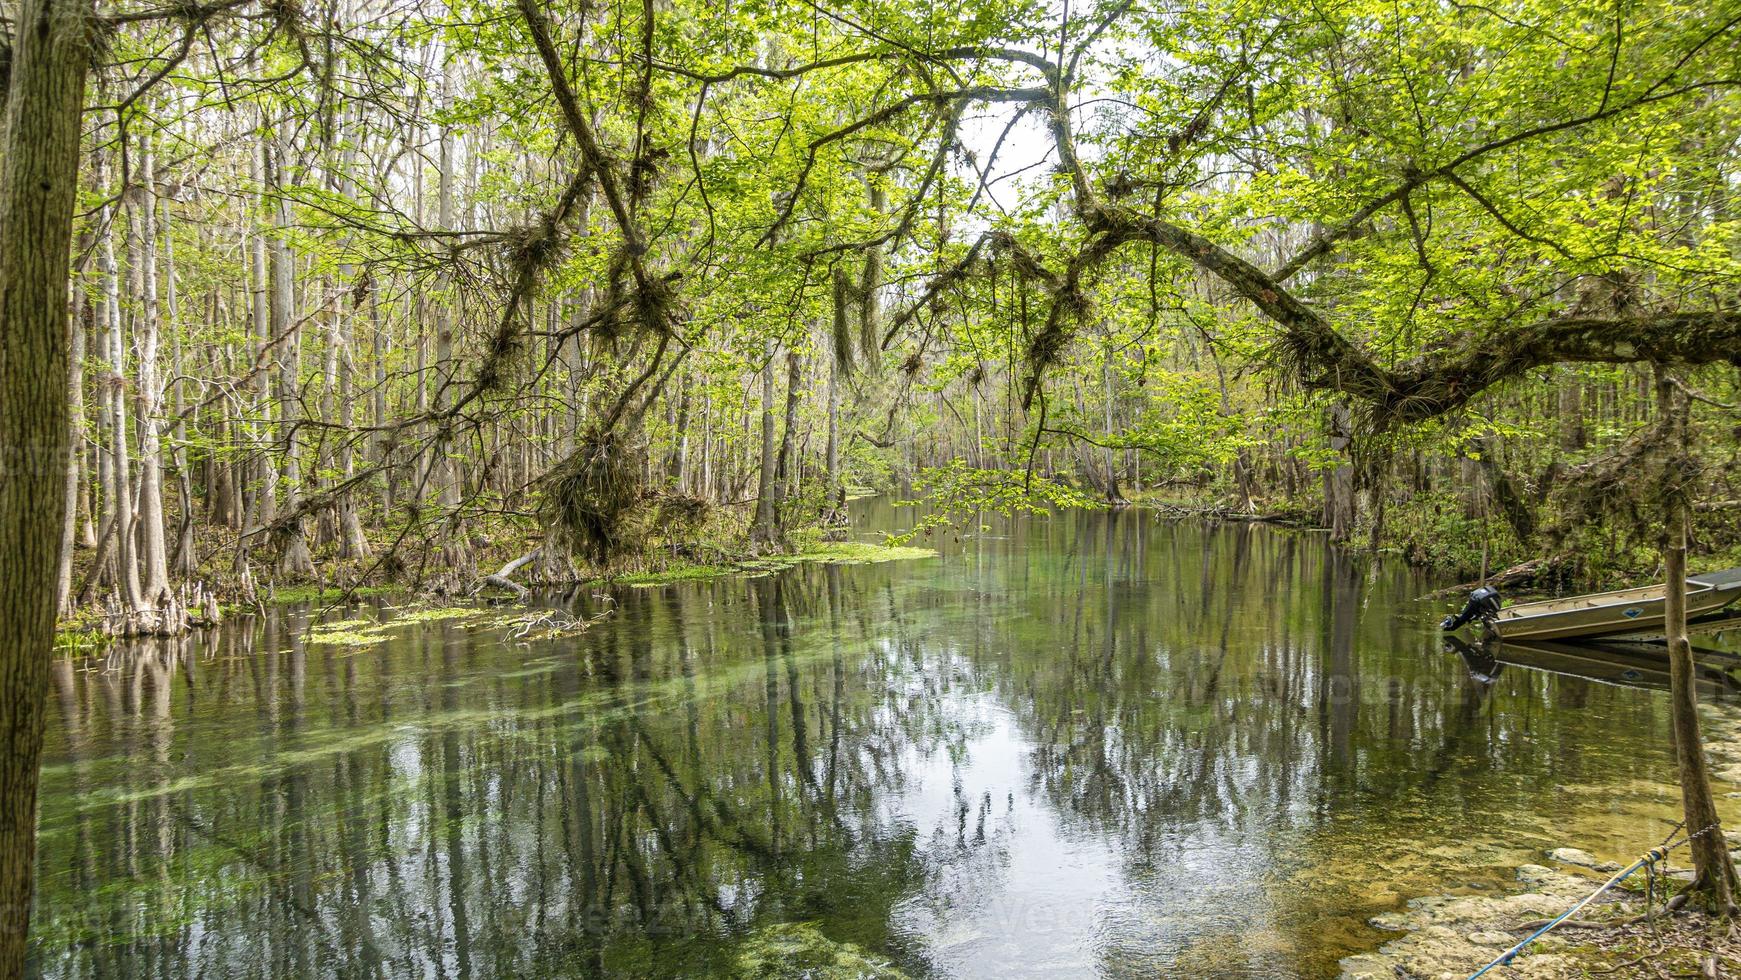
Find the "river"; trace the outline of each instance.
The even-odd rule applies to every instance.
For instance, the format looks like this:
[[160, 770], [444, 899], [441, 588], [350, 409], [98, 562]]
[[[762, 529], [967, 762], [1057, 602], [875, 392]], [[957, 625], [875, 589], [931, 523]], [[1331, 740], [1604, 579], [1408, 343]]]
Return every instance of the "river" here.
[[[776, 960], [839, 975], [1335, 977], [1339, 958], [1385, 940], [1366, 920], [1417, 895], [1505, 887], [1515, 867], [1564, 842], [1611, 856], [1633, 854], [1666, 835], [1678, 808], [1664, 694], [1511, 667], [1486, 684], [1440, 642], [1433, 625], [1452, 602], [1419, 598], [1439, 586], [1406, 566], [1328, 547], [1321, 536], [1256, 526], [1173, 523], [1130, 511], [991, 519], [928, 560], [796, 568], [773, 575], [579, 593], [576, 611], [610, 616], [581, 636], [515, 643], [503, 609], [405, 615], [373, 605], [326, 611], [238, 618], [218, 632], [56, 665], [43, 784], [34, 970], [47, 977], [749, 976]], [[875, 500], [858, 505], [859, 527], [902, 527], [912, 513]]]

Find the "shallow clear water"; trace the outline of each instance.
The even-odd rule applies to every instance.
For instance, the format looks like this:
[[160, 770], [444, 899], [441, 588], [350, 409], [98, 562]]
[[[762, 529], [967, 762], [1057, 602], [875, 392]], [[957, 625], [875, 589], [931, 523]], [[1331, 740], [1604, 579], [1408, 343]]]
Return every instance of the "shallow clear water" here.
[[[1432, 630], [1449, 602], [1417, 599], [1441, 583], [1326, 546], [1320, 537], [1253, 527], [1165, 523], [1131, 512], [1001, 520], [925, 561], [799, 569], [768, 577], [617, 590], [613, 617], [583, 636], [522, 645], [507, 639], [502, 610], [393, 627], [376, 646], [313, 643], [305, 612], [238, 621], [213, 638], [178, 641], [55, 669], [43, 795], [36, 967], [43, 976], [690, 976], [749, 972], [772, 956], [941, 976], [1335, 976], [1338, 958], [1384, 940], [1365, 920], [1417, 894], [1499, 886], [1544, 847], [1571, 842], [1609, 856], [1629, 855], [1663, 837], [1677, 808], [1663, 694], [1509, 666], [1484, 685]], [[899, 527], [912, 513], [873, 503], [860, 510], [860, 527]], [[367, 606], [322, 614], [328, 620], [394, 616]], [[572, 607], [597, 613], [604, 602], [584, 592]]]

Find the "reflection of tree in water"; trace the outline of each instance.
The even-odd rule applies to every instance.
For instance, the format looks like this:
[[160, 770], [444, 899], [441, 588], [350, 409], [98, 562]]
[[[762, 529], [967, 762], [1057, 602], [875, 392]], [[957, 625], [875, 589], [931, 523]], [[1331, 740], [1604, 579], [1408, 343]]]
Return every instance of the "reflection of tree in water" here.
[[[1358, 890], [1429, 863], [1417, 852], [1470, 819], [1496, 825], [1545, 810], [1546, 787], [1629, 773], [1654, 776], [1656, 760], [1592, 742], [1593, 730], [1661, 731], [1656, 703], [1520, 670], [1480, 698], [1466, 697], [1462, 666], [1431, 647], [1413, 583], [1313, 540], [1249, 527], [1168, 526], [1132, 511], [1017, 523], [945, 564], [888, 568], [811, 568], [762, 579], [619, 593], [609, 624], [572, 639], [504, 648], [499, 632], [444, 621], [406, 627], [372, 649], [308, 644], [299, 616], [138, 649], [107, 671], [56, 668], [59, 721], [44, 784], [40, 968], [50, 975], [433, 976], [698, 974], [723, 968], [770, 922], [816, 921], [823, 935], [927, 969], [913, 905], [941, 920], [1011, 885], [1021, 806], [1039, 806], [1105, 850], [1137, 916], [1100, 935], [1102, 968], [1153, 968], [1218, 935], [1292, 930], [1296, 950], [1340, 908], [1361, 918], [1383, 900]], [[1017, 755], [1016, 777], [990, 780], [973, 767], [989, 750]], [[1232, 955], [1247, 969], [1282, 962], [1256, 937]]]
[[[535, 670], [513, 678], [492, 635], [433, 623], [371, 651], [306, 645], [300, 622], [265, 621], [257, 655], [245, 630], [222, 633], [216, 649], [142, 647], [123, 671], [57, 674], [68, 771], [51, 770], [45, 814], [42, 969], [61, 975], [189, 975], [201, 968], [235, 976], [566, 973], [694, 972], [721, 967], [739, 937], [770, 921], [820, 920], [829, 938], [899, 952], [889, 908], [924, 880], [913, 831], [879, 806], [903, 774], [900, 753], [950, 732], [921, 688], [886, 686], [885, 677], [915, 675], [922, 654], [887, 617], [890, 595], [859, 591], [836, 569], [695, 589], [623, 592], [611, 628], [525, 651]], [[186, 697], [175, 713], [166, 706], [178, 682]], [[207, 762], [168, 759], [172, 738], [177, 749]], [[194, 727], [172, 737], [172, 717]]]
[[[1584, 711], [1595, 696], [1588, 682], [1530, 674], [1516, 676], [1501, 708], [1439, 656], [1403, 573], [1376, 569], [1360, 556], [1245, 525], [1154, 527], [1152, 516], [1131, 512], [1053, 520], [1066, 559], [1041, 580], [1015, 556], [980, 587], [1021, 597], [1025, 610], [991, 609], [974, 621], [975, 648], [995, 652], [995, 684], [1032, 742], [1032, 785], [1076, 826], [1096, 827], [1123, 861], [1126, 884], [1147, 902], [1145, 923], [1123, 923], [1103, 949], [1104, 969], [1167, 966], [1174, 953], [1217, 956], [1228, 969], [1294, 968], [1296, 951], [1327, 944], [1316, 932], [1339, 913], [1357, 923], [1399, 898], [1395, 888], [1445, 861], [1431, 849], [1467, 837], [1473, 827], [1512, 827], [1518, 815], [1551, 812], [1558, 785], [1623, 776], [1661, 776], [1660, 762], [1612, 750], [1593, 760], [1584, 746], [1614, 723], [1659, 732], [1661, 705], [1639, 699], [1602, 697], [1600, 721]], [[1171, 943], [1167, 931], [1220, 937], [1218, 950]], [[1259, 934], [1268, 929], [1295, 933], [1269, 958]], [[1518, 750], [1519, 738], [1554, 751]]]

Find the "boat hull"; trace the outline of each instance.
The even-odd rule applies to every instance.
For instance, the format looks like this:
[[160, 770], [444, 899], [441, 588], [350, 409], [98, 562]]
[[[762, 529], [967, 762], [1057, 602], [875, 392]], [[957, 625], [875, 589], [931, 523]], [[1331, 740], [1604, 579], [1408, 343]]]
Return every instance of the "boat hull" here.
[[[1662, 635], [1665, 619], [1665, 588], [1658, 586], [1508, 607], [1490, 622], [1492, 630], [1505, 640], [1545, 640]], [[1723, 572], [1722, 577], [1692, 578], [1687, 581], [1687, 619], [1695, 620], [1718, 612], [1741, 596], [1741, 580]]]

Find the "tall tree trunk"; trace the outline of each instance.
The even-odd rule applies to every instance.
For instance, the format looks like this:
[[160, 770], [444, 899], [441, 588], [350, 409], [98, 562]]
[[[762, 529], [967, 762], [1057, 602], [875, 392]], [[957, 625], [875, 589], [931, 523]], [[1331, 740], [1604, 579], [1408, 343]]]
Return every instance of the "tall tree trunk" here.
[[127, 370], [118, 269], [114, 246], [114, 215], [112, 209], [104, 208], [99, 221], [106, 226], [99, 262], [104, 282], [105, 353], [108, 371], [102, 387], [107, 433], [109, 482], [105, 492], [114, 544], [115, 584], [125, 611], [132, 617], [140, 616], [146, 608], [143, 600], [136, 555], [134, 491], [131, 469], [127, 404], [125, 385]]
[[1686, 631], [1687, 613], [1685, 592], [1688, 502], [1686, 481], [1692, 471], [1690, 467], [1687, 399], [1666, 372], [1659, 369], [1656, 394], [1659, 411], [1670, 420], [1664, 486], [1660, 489], [1664, 523], [1663, 552], [1665, 572], [1665, 628], [1670, 658], [1672, 722], [1682, 794], [1685, 830], [1690, 836], [1695, 879], [1690, 889], [1713, 912], [1727, 912], [1734, 908], [1738, 882], [1712, 795], [1697, 711], [1696, 668]]
[[162, 500], [161, 394], [158, 362], [162, 336], [162, 321], [158, 277], [158, 238], [153, 157], [149, 143], [140, 141], [138, 193], [130, 205], [139, 265], [137, 271], [141, 305], [137, 341], [136, 413], [140, 448], [137, 529], [137, 539], [143, 601], [156, 608], [169, 594], [166, 539]]
[[[85, 355], [86, 331], [82, 316], [74, 314], [69, 320], [69, 366], [67, 390], [68, 448], [63, 499], [63, 527], [57, 573], [56, 609], [60, 616], [71, 614], [72, 563], [78, 524], [78, 506], [81, 484], [80, 455], [77, 448], [83, 433], [83, 360]], [[89, 302], [79, 302], [80, 311], [90, 309]]]
[[799, 479], [796, 456], [797, 418], [802, 385], [801, 357], [794, 348], [787, 353], [787, 383], [782, 434], [776, 468], [774, 489], [775, 521], [783, 529], [786, 516], [784, 509], [788, 502], [797, 496]]
[[171, 376], [174, 380], [168, 386], [170, 417], [175, 420], [170, 431], [171, 449], [169, 455], [175, 471], [180, 497], [180, 511], [176, 543], [170, 565], [170, 575], [188, 578], [195, 574], [197, 563], [193, 528], [195, 510], [191, 471], [188, 458], [186, 421], [183, 417], [182, 379], [184, 366], [180, 324], [180, 311], [169, 197], [158, 197], [161, 218], [156, 229], [162, 248], [164, 312], [171, 336]]
[[374, 371], [371, 420], [379, 429], [375, 438], [374, 449], [376, 462], [382, 469], [380, 501], [382, 520], [389, 520], [395, 508], [395, 480], [392, 459], [396, 438], [385, 426], [388, 418], [387, 387], [387, 335], [380, 317], [378, 291], [371, 289], [368, 298], [369, 319]]
[[[445, 435], [433, 444], [430, 476], [435, 484], [438, 504], [445, 520], [442, 530], [442, 560], [444, 568], [458, 570], [462, 576], [469, 578], [470, 553], [466, 543], [466, 531], [458, 516], [461, 499], [461, 474]], [[436, 342], [436, 409], [443, 409], [451, 402], [455, 373], [453, 350], [455, 328], [453, 282], [444, 280], [439, 306]], [[454, 174], [455, 135], [451, 125], [443, 124], [440, 137], [437, 200], [437, 226], [445, 232], [455, 227]], [[454, 68], [451, 62], [443, 71], [443, 107], [452, 103]]]
[[[355, 477], [355, 461], [354, 440], [351, 434], [355, 421], [354, 386], [355, 367], [352, 354], [351, 338], [336, 329], [330, 341], [338, 347], [338, 388], [339, 422], [343, 431], [339, 457], [340, 478], [348, 483]], [[367, 558], [371, 550], [361, 524], [355, 494], [348, 490], [339, 495], [336, 501], [340, 556], [349, 559]], [[353, 310], [352, 323], [357, 311]]]
[[[865, 367], [873, 371], [880, 368], [882, 316], [880, 292], [883, 274], [883, 254], [881, 245], [872, 245], [865, 250], [864, 263], [858, 291], [860, 303], [860, 347]], [[872, 213], [882, 215], [887, 209], [887, 192], [880, 176], [867, 173], [865, 179], [868, 202]]]
[[827, 386], [827, 430], [825, 456], [824, 524], [844, 524], [845, 492], [840, 463], [840, 419], [841, 407], [840, 384], [842, 374], [851, 368], [853, 339], [849, 328], [850, 285], [844, 268], [837, 265], [833, 273], [831, 353]]
[[[249, 475], [244, 487], [243, 533], [238, 542], [235, 570], [242, 576], [244, 594], [253, 589], [249, 560], [254, 535], [277, 517], [277, 470], [266, 444], [271, 425], [273, 399], [273, 330], [271, 314], [271, 281], [268, 265], [268, 243], [266, 233], [257, 227], [250, 232], [250, 308], [254, 338], [254, 359], [246, 385], [253, 396], [249, 414], [253, 417], [245, 426], [248, 458], [252, 461], [242, 469]], [[251, 154], [250, 167], [255, 193], [253, 200], [256, 215], [264, 215], [266, 206], [267, 159], [271, 151], [265, 136], [266, 122], [263, 113], [259, 120], [262, 137], [256, 153]]]
[[1560, 369], [1557, 412], [1559, 433], [1559, 446], [1562, 451], [1575, 452], [1585, 448], [1587, 438], [1583, 420], [1582, 388], [1583, 380], [1576, 368], [1565, 367]]
[[769, 547], [778, 543], [778, 534], [774, 494], [774, 473], [776, 465], [776, 428], [774, 382], [775, 343], [770, 339], [764, 343], [764, 360], [761, 369], [761, 445], [755, 516], [751, 530], [751, 542], [758, 547]]
[[1112, 368], [1113, 347], [1110, 329], [1103, 345], [1102, 370], [1104, 413], [1104, 424], [1103, 437], [1106, 443], [1102, 448], [1102, 463], [1104, 470], [1104, 488], [1106, 500], [1113, 504], [1121, 504], [1125, 501], [1118, 485], [1118, 474], [1111, 442], [1115, 435], [1114, 422], [1115, 392]]
[[[300, 410], [301, 331], [295, 323], [294, 259], [285, 236], [291, 224], [288, 203], [283, 194], [287, 156], [281, 143], [286, 134], [278, 133], [271, 146], [270, 177], [275, 191], [273, 209], [275, 231], [269, 249], [270, 287], [268, 301], [270, 333], [277, 346], [277, 383], [279, 443], [284, 459], [285, 506], [293, 514], [300, 503], [303, 482], [299, 428]], [[304, 519], [299, 516], [291, 520], [283, 532], [284, 543], [278, 566], [281, 573], [304, 578], [314, 576], [314, 566], [309, 550]]]
[[1331, 407], [1329, 418], [1329, 444], [1341, 459], [1325, 472], [1323, 477], [1324, 507], [1324, 520], [1331, 533], [1332, 541], [1345, 542], [1352, 536], [1356, 515], [1356, 498], [1353, 482], [1353, 465], [1345, 460], [1351, 443], [1352, 425], [1349, 406], [1345, 403], [1338, 403]]
[[95, 29], [86, 0], [20, 0], [13, 25], [14, 48], [0, 142], [0, 464], [6, 476], [0, 480], [0, 980], [23, 976], [34, 881], [38, 769], [43, 737], [47, 668], [53, 641], [56, 583], [48, 572], [58, 561], [68, 446], [68, 284], [72, 218], [77, 192], [84, 87]]

